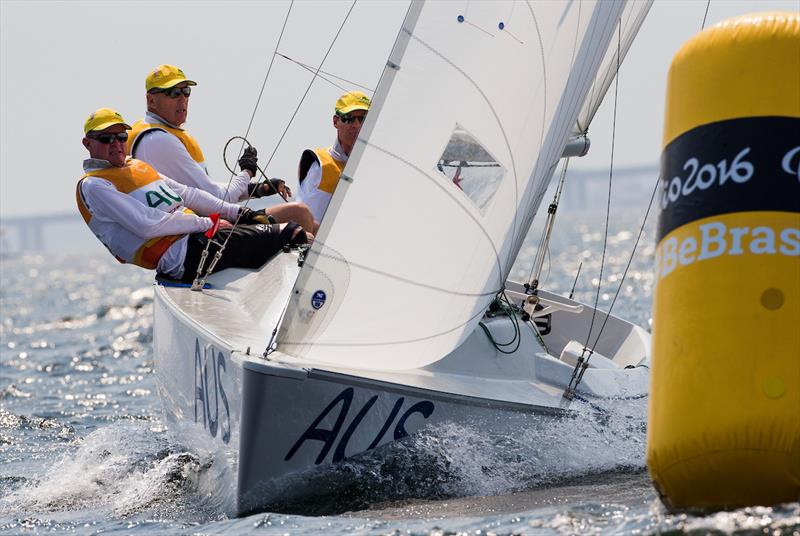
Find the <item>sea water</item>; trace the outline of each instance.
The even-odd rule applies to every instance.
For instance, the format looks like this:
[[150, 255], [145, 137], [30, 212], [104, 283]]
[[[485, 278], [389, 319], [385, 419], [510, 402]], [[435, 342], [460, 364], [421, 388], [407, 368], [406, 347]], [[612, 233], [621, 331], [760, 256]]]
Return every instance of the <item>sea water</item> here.
[[[330, 470], [340, 492], [321, 503], [304, 505], [316, 515], [262, 513], [242, 518], [232, 517], [232, 500], [215, 492], [215, 452], [205, 444], [183, 444], [175, 439], [163, 419], [153, 377], [152, 276], [134, 267], [118, 265], [99, 247], [86, 253], [22, 254], [0, 259], [0, 534], [72, 533], [77, 534], [470, 534], [591, 534], [716, 533], [800, 535], [800, 503], [695, 515], [666, 512], [651, 485], [645, 467], [647, 398], [601, 409], [596, 418], [568, 419], [498, 437], [464, 426], [445, 426], [423, 432], [374, 456], [344, 462]], [[645, 234], [622, 281], [644, 212], [633, 212], [613, 220], [603, 259], [604, 217], [577, 212], [563, 217], [546, 258], [541, 286], [566, 294], [575, 285], [575, 298], [607, 308], [614, 302], [613, 312], [649, 328], [653, 258], [652, 227]], [[538, 237], [524, 247], [512, 276], [520, 281], [528, 279]]]

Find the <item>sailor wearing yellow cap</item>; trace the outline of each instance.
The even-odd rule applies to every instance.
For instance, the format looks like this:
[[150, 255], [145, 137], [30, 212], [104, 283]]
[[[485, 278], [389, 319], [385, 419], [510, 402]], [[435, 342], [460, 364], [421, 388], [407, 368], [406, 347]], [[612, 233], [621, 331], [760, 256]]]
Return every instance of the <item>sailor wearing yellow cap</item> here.
[[370, 98], [362, 92], [352, 91], [344, 94], [336, 101], [332, 124], [337, 131], [337, 139], [333, 146], [325, 148], [307, 149], [302, 154], [298, 170], [298, 177], [300, 184], [298, 198], [308, 205], [311, 210], [315, 220], [320, 221], [324, 215], [348, 158], [354, 145], [371, 104]]
[[[173, 278], [190, 281], [194, 278], [201, 254], [208, 240], [204, 233], [212, 227], [212, 219], [205, 217], [217, 212], [226, 220], [249, 224], [266, 223], [266, 213], [225, 202], [201, 190], [183, 185], [161, 174], [145, 162], [126, 157], [125, 145], [130, 127], [118, 112], [109, 108], [100, 108], [91, 114], [85, 122], [83, 143], [91, 157], [84, 161], [84, 174], [77, 183], [76, 198], [79, 210], [90, 229], [120, 262], [135, 264]], [[233, 229], [230, 223], [220, 220], [221, 239], [230, 238], [221, 260], [217, 265], [218, 270], [233, 266], [252, 268], [258, 267], [288, 243], [305, 243], [307, 236], [295, 223], [287, 225], [241, 225]]]
[[[147, 112], [144, 118], [133, 125], [127, 145], [128, 155], [147, 162], [164, 174], [185, 185], [201, 189], [225, 201], [236, 202], [251, 197], [260, 197], [273, 194], [276, 189], [286, 197], [291, 196], [291, 192], [280, 179], [272, 179], [271, 184], [251, 182], [256, 173], [257, 156], [254, 148], [247, 149], [239, 161], [241, 172], [232, 179], [230, 185], [216, 182], [209, 176], [203, 152], [195, 138], [183, 128], [188, 116], [189, 99], [196, 82], [187, 78], [182, 70], [173, 65], [163, 64], [149, 73], [145, 79]], [[316, 230], [316, 226], [307, 207], [298, 203], [283, 203], [266, 210], [279, 222], [295, 221], [312, 232]]]

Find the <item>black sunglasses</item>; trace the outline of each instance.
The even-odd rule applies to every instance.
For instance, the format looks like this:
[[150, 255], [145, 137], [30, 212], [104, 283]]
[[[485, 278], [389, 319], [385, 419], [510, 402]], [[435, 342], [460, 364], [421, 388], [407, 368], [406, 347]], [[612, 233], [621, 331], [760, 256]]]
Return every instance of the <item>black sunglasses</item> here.
[[366, 114], [362, 116], [344, 115], [339, 115], [339, 119], [344, 123], [348, 124], [353, 122], [357, 122], [362, 125], [366, 118]]
[[152, 93], [162, 93], [169, 97], [174, 99], [182, 95], [186, 97], [189, 97], [191, 93], [191, 86], [186, 86], [184, 87], [176, 87], [164, 89], [151, 90]]
[[127, 132], [122, 132], [118, 133], [107, 133], [93, 134], [88, 136], [89, 138], [100, 142], [104, 144], [110, 144], [116, 140], [125, 143], [129, 137]]

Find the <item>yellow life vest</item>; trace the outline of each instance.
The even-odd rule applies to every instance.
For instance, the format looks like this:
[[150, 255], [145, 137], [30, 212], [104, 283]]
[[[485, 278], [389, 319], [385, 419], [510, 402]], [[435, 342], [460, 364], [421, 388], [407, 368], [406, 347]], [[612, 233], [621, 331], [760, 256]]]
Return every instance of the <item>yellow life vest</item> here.
[[[164, 184], [156, 170], [146, 163], [135, 159], [128, 159], [123, 167], [110, 167], [85, 173], [77, 183], [76, 199], [79, 210], [84, 220], [91, 230], [99, 237], [92, 225], [92, 215], [81, 193], [81, 183], [86, 177], [95, 176], [109, 181], [120, 192], [130, 195], [147, 206], [169, 212], [182, 211], [189, 214], [194, 213], [183, 206], [181, 197]], [[129, 262], [147, 269], [155, 269], [160, 259], [170, 246], [184, 235], [172, 235], [145, 240], [126, 236], [123, 240], [136, 240], [141, 243], [123, 245], [136, 251], [129, 259], [114, 255], [122, 263]], [[110, 244], [100, 238], [110, 251], [122, 249], [113, 247], [120, 244]]]
[[200, 164], [204, 164], [204, 155], [198, 143], [193, 136], [184, 130], [171, 127], [167, 125], [158, 123], [150, 124], [146, 123], [141, 119], [134, 124], [129, 132], [129, 137], [126, 143], [126, 151], [129, 156], [133, 156], [133, 149], [135, 148], [136, 140], [144, 133], [153, 130], [162, 130], [175, 136], [180, 140], [187, 150], [192, 159]]
[[328, 193], [333, 194], [346, 163], [345, 161], [335, 160], [330, 154], [328, 148], [315, 148], [314, 152], [320, 164], [322, 173], [320, 182], [318, 189]]

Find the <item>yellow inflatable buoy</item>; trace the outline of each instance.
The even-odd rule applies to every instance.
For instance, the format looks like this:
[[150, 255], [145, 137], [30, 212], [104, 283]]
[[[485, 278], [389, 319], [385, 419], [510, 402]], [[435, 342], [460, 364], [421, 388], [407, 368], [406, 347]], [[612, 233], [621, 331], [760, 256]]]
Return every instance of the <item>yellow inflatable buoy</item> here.
[[653, 316], [653, 358], [648, 430], [647, 462], [650, 474], [666, 505], [676, 508], [722, 508], [796, 501], [800, 498], [800, 12], [750, 14], [721, 22], [690, 39], [675, 56], [669, 72], [662, 165]]

